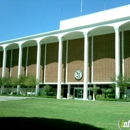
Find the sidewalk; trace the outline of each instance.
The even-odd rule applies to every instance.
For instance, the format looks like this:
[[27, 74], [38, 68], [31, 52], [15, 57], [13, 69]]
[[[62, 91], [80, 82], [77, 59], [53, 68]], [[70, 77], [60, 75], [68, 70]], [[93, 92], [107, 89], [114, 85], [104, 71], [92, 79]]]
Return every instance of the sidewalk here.
[[0, 101], [4, 101], [13, 100], [21, 100], [26, 99], [31, 97], [23, 97], [11, 96], [0, 96]]

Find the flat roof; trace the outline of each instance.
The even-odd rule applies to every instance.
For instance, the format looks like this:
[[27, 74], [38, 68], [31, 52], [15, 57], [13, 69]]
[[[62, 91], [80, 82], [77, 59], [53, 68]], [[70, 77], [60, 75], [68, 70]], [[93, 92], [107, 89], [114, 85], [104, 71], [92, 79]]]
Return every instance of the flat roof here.
[[94, 13], [81, 16], [65, 20], [61, 20], [60, 23], [60, 30], [72, 28], [77, 27], [88, 25], [94, 24], [97, 23], [109, 21], [123, 18], [130, 17], [130, 4], [128, 5], [122, 6], [115, 8], [110, 9], [101, 11], [99, 12]]

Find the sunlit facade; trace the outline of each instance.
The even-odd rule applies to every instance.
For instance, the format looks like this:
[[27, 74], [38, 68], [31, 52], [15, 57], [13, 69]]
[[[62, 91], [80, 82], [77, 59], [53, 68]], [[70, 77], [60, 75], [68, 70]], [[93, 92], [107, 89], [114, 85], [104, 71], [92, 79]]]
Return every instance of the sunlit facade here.
[[[72, 95], [76, 98], [81, 98], [85, 100], [89, 99], [89, 86], [93, 87], [95, 85], [103, 86], [108, 85], [112, 83], [111, 78], [112, 77], [121, 73], [127, 76], [130, 76], [130, 5], [124, 6], [99, 12], [70, 19], [60, 21], [60, 25], [59, 30], [55, 30], [50, 32], [43, 33], [6, 41], [0, 43], [0, 73], [2, 77], [8, 76], [31, 75], [36, 75], [36, 78], [40, 80], [40, 85], [35, 86], [37, 91], [40, 86], [47, 84], [54, 86], [56, 89], [57, 95], [57, 99], [64, 98], [68, 98], [68, 96]], [[116, 91], [116, 98], [120, 97], [119, 96], [119, 89], [117, 86]]]

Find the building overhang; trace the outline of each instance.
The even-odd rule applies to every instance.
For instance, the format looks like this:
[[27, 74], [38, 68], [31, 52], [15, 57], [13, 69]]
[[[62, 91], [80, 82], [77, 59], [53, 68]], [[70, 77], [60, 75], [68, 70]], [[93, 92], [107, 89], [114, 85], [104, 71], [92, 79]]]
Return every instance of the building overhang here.
[[60, 21], [60, 30], [72, 28], [76, 27], [85, 26], [87, 25], [88, 26], [99, 23], [111, 21], [117, 21], [121, 19], [125, 19], [129, 17], [130, 17], [130, 5], [126, 5], [124, 6], [123, 6], [115, 8], [102, 11], [90, 14], [84, 15], [82, 16], [69, 19]]

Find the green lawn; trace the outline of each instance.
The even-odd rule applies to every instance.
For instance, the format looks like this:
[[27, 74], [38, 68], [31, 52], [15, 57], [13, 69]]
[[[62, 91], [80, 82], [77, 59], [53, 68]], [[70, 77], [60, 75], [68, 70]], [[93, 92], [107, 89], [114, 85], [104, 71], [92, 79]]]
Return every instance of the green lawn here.
[[130, 118], [130, 102], [105, 101], [93, 101], [73, 100], [65, 100], [63, 99], [59, 100], [53, 99], [49, 99], [34, 98], [30, 99], [22, 100], [10, 101], [6, 101], [0, 102], [0, 124], [2, 124], [5, 126], [9, 126], [10, 124], [10, 127], [17, 124], [21, 127], [27, 125], [40, 127], [48, 126], [48, 128], [53, 129], [58, 129], [60, 126], [60, 129], [77, 129], [81, 130], [86, 128], [86, 130], [91, 129], [95, 129], [95, 130], [99, 128], [109, 130], [116, 130], [118, 129], [117, 124], [119, 119], [123, 119], [127, 122]]

